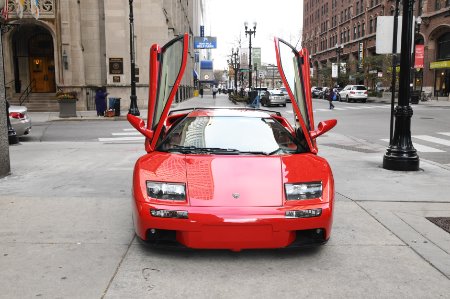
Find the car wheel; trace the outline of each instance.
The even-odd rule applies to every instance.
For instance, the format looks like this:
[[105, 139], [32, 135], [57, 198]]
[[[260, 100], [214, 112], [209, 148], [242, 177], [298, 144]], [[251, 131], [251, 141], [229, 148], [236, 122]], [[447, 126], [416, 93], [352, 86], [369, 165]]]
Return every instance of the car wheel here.
[[351, 101], [349, 101], [349, 96], [347, 94], [346, 99], [346, 101], [347, 103]]
[[286, 107], [286, 104], [281, 105], [284, 107]]
[[365, 98], [363, 101], [362, 99], [362, 103], [366, 103], [367, 101]]

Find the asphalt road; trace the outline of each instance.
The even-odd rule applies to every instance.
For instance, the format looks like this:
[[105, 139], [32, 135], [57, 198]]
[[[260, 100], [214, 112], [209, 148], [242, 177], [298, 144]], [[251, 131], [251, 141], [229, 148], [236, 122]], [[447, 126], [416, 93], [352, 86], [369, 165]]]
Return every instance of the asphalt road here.
[[[333, 118], [338, 119], [338, 124], [327, 136], [333, 136], [337, 134], [351, 138], [383, 148], [387, 148], [389, 143], [390, 117], [390, 105], [383, 103], [357, 103], [335, 102], [335, 110], [328, 109], [328, 102], [321, 99], [314, 99], [315, 120], [316, 124], [322, 120]], [[21, 137], [21, 142], [46, 142], [55, 141], [96, 142], [107, 139], [112, 142], [130, 143], [136, 137], [131, 134], [139, 135], [132, 128], [127, 121], [59, 121], [34, 123], [31, 135]], [[420, 158], [446, 165], [450, 165], [450, 120], [448, 116], [450, 105], [443, 103], [442, 104], [428, 105], [421, 104], [412, 106], [414, 113], [411, 123], [411, 132], [413, 142]], [[261, 107], [263, 108], [281, 112], [293, 124], [294, 120], [291, 103], [287, 103], [287, 107]], [[338, 144], [334, 141], [327, 140], [326, 143], [338, 146], [348, 146], [345, 144]], [[319, 144], [325, 142], [322, 137], [318, 139]], [[229, 106], [234, 106], [231, 102], [227, 102]]]

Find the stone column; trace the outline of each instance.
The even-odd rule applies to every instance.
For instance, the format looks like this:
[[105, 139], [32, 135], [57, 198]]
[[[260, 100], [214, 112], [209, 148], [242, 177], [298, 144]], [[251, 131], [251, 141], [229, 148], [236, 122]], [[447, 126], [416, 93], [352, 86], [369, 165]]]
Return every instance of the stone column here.
[[4, 79], [5, 75], [4, 73], [3, 58], [3, 46], [1, 36], [0, 37], [0, 178], [6, 176], [10, 174], [10, 168], [9, 145], [8, 139], [7, 118], [6, 106], [5, 91], [5, 83]]

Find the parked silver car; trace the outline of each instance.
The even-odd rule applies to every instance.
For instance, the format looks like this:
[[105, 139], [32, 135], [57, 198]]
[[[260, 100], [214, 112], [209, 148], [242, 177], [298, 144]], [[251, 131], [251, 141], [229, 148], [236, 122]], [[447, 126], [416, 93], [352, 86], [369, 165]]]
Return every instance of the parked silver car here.
[[9, 107], [9, 117], [11, 124], [15, 131], [17, 136], [21, 136], [29, 134], [31, 130], [32, 125], [31, 124], [31, 120], [28, 114], [27, 107], [23, 106], [14, 106], [14, 105]]
[[269, 90], [264, 93], [264, 94], [261, 99], [261, 105], [263, 106], [282, 105], [284, 108], [286, 105], [286, 99], [284, 93], [280, 90]]

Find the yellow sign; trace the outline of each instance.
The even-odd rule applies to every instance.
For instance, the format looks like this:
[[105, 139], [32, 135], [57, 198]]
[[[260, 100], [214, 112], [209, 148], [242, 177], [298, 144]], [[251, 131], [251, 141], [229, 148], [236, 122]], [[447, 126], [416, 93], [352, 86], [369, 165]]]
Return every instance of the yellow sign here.
[[431, 62], [430, 65], [430, 69], [435, 69], [450, 68], [450, 60], [446, 60], [448, 61], [441, 61]]

